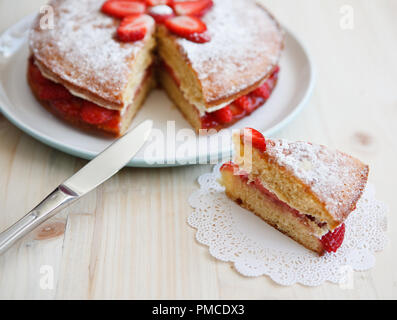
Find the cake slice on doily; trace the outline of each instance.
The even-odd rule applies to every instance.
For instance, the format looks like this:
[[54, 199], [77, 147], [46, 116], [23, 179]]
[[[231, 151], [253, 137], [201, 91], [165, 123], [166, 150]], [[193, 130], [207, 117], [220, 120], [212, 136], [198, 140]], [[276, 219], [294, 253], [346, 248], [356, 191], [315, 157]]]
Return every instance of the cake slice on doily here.
[[226, 189], [226, 194], [240, 205], [250, 210], [275, 228], [284, 233], [307, 248], [322, 255], [326, 252], [335, 252], [342, 245], [345, 229], [344, 221], [354, 209], [365, 188], [368, 179], [369, 167], [360, 161], [344, 153], [323, 146], [305, 142], [290, 142], [278, 139], [265, 139], [262, 134], [253, 129], [245, 129], [239, 134], [235, 135], [234, 139], [236, 151], [235, 163], [230, 162], [221, 167], [222, 183]]

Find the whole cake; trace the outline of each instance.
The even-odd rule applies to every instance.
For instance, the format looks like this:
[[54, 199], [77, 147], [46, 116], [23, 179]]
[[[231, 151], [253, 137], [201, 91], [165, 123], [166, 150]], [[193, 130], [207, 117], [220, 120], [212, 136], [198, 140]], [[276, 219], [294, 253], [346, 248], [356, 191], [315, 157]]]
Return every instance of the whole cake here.
[[360, 161], [342, 152], [330, 149], [324, 146], [305, 142], [290, 142], [278, 139], [265, 139], [262, 134], [253, 129], [245, 129], [235, 136], [236, 162], [223, 165], [221, 169], [222, 183], [225, 187], [227, 195], [242, 206], [252, 211], [272, 226], [289, 236], [309, 249], [321, 255], [327, 252], [335, 252], [342, 244], [344, 238], [345, 228], [344, 222], [354, 209], [364, 190], [368, 178], [369, 168]]
[[252, 0], [195, 0], [191, 1], [145, 0], [54, 0], [49, 3], [54, 9], [55, 28], [51, 29], [41, 29], [39, 16], [35, 21], [30, 34], [30, 45], [31, 55], [28, 66], [28, 81], [37, 99], [50, 111], [59, 117], [79, 127], [119, 136], [125, 132], [150, 91], [158, 81], [186, 118], [197, 131], [201, 129], [219, 129], [227, 127], [253, 112], [264, 104], [276, 86], [279, 70], [278, 64], [283, 47], [283, 33], [278, 23], [264, 8]]

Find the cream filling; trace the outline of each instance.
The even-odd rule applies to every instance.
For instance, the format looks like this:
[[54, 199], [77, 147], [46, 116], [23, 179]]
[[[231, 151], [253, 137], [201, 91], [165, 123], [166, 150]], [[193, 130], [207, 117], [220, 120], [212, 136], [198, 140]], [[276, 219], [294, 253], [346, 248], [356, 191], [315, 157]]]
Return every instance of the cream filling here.
[[234, 100], [224, 103], [218, 105], [210, 108], [207, 108], [203, 105], [196, 102], [189, 101], [189, 99], [183, 91], [185, 97], [189, 102], [191, 104], [199, 111], [200, 117], [204, 116], [206, 112], [207, 113], [211, 113], [221, 109], [227, 106], [233, 102]]
[[[146, 73], [147, 69], [143, 69], [140, 73], [138, 77], [140, 79], [135, 86], [134, 93], [131, 98], [126, 101], [122, 109], [114, 108], [97, 101], [94, 101], [84, 94], [76, 91], [67, 86], [62, 84], [71, 94], [75, 96], [94, 103], [104, 108], [112, 110], [116, 110], [120, 111], [120, 115], [124, 114], [128, 108], [128, 106], [132, 103], [137, 91], [141, 85]], [[211, 113], [216, 111], [222, 109], [232, 103], [235, 100], [231, 100], [227, 102], [208, 108], [207, 109], [205, 105], [191, 99], [187, 94], [188, 90], [184, 89], [181, 85], [180, 88], [186, 100], [192, 105], [199, 111], [200, 117], [204, 116], [207, 113]], [[39, 64], [35, 64], [40, 70], [43, 76], [48, 79], [56, 83], [60, 83], [60, 82], [42, 69]]]
[[128, 103], [124, 103], [124, 106], [120, 109], [109, 107], [109, 106], [97, 101], [94, 101], [91, 99], [86, 95], [76, 91], [62, 84], [53, 77], [47, 73], [41, 68], [39, 64], [35, 64], [40, 70], [40, 71], [44, 77], [56, 83], [58, 83], [64, 86], [72, 95], [80, 98], [94, 103], [104, 108], [111, 110], [116, 110], [120, 112], [120, 116], [123, 116], [131, 103], [133, 102], [133, 98], [140, 87], [144, 79], [147, 70], [145, 70], [138, 76], [142, 79], [141, 80], [135, 87], [134, 94]]
[[[314, 217], [309, 214], [308, 214], [290, 206], [288, 203], [281, 200], [278, 197], [272, 190], [270, 186], [265, 182], [261, 180], [260, 182], [264, 188], [268, 190], [276, 198], [290, 207], [298, 211], [300, 215], [305, 216], [306, 216], [307, 222], [311, 226], [314, 231], [315, 232], [311, 232], [312, 235], [321, 240], [321, 238], [325, 235], [330, 231], [327, 224], [324, 225], [320, 227], [320, 224], [324, 222], [325, 221], [321, 221], [316, 217]], [[251, 175], [248, 175], [248, 179], [247, 184], [249, 184], [256, 181], [256, 178]], [[312, 221], [309, 217], [313, 217]]]
[[[227, 102], [208, 108], [203, 104], [197, 101], [193, 101], [188, 95], [188, 90], [182, 87], [184, 86], [180, 85], [180, 89], [182, 92], [186, 100], [198, 110], [201, 117], [205, 115], [205, 113], [211, 113], [224, 108], [234, 102], [236, 100], [231, 100]], [[265, 78], [261, 83], [258, 87], [259, 87], [265, 83], [268, 79], [269, 78]]]

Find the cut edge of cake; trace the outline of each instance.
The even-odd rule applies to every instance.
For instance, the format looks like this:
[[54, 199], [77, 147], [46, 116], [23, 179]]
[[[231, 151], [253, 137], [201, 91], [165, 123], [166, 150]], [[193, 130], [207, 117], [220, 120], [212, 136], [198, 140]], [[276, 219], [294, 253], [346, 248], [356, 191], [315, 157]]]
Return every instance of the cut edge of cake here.
[[290, 237], [308, 249], [318, 253], [319, 255], [323, 255], [325, 251], [321, 242], [321, 238], [322, 234], [312, 225], [310, 220], [301, 219], [297, 219], [296, 211], [287, 206], [280, 205], [274, 198], [268, 197], [258, 188], [258, 182], [248, 183], [248, 177], [236, 175], [233, 170], [234, 164], [230, 163], [223, 166], [221, 170], [221, 183], [225, 188], [226, 195], [240, 206], [252, 212], [271, 226]]
[[[369, 167], [360, 161], [344, 153], [321, 146], [305, 142], [289, 142], [277, 139], [266, 139], [254, 129], [247, 130], [259, 134], [253, 138], [241, 133], [234, 135], [234, 141], [236, 150], [235, 163], [224, 165], [221, 170], [222, 177], [221, 182], [226, 189], [227, 195], [242, 206], [252, 211], [268, 223], [306, 247], [322, 255], [325, 251], [335, 251], [327, 242], [335, 243], [335, 239], [342, 241], [341, 236], [345, 221], [351, 212], [355, 210], [357, 203], [361, 197], [368, 179]], [[255, 140], [259, 137], [263, 137], [262, 147], [255, 146]], [[329, 175], [334, 175], [334, 179], [327, 181], [321, 181]], [[330, 172], [320, 174], [317, 170], [326, 170]], [[272, 203], [273, 209], [269, 209], [268, 202]]]

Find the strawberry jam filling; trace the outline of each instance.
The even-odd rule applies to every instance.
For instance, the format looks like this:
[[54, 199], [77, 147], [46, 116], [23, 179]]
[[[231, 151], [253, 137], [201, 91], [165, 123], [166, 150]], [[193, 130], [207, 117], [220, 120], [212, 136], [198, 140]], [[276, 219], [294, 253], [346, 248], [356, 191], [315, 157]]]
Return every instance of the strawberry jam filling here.
[[[42, 75], [38, 67], [34, 63], [32, 57], [29, 62], [29, 67], [28, 74], [31, 86], [34, 92], [39, 99], [45, 103], [52, 113], [69, 122], [75, 124], [88, 128], [96, 128], [114, 135], [120, 135], [121, 116], [120, 111], [104, 108], [94, 103], [72, 95], [65, 87], [46, 78]], [[150, 68], [143, 82], [150, 76]], [[138, 88], [136, 95], [141, 91]]]
[[[315, 221], [315, 218], [312, 216], [300, 213], [299, 211], [291, 207], [286, 203], [282, 201], [272, 192], [265, 187], [259, 179], [253, 181], [249, 181], [248, 174], [239, 171], [239, 167], [235, 164], [231, 162], [227, 162], [221, 167], [221, 171], [226, 171], [233, 172], [234, 175], [238, 175], [240, 179], [246, 183], [250, 186], [260, 191], [265, 197], [271, 201], [276, 205], [281, 208], [285, 211], [289, 212], [299, 219], [304, 223], [307, 219], [311, 221]], [[345, 224], [341, 224], [339, 227], [332, 231], [330, 231], [326, 234], [320, 239], [325, 251], [330, 252], [336, 252], [338, 248], [342, 245], [344, 237], [345, 231]], [[320, 228], [324, 226], [324, 223], [317, 223]]]
[[228, 127], [244, 117], [248, 116], [260, 107], [263, 106], [270, 97], [278, 81], [279, 67], [276, 66], [269, 78], [258, 88], [246, 95], [239, 98], [229, 105], [221, 109], [211, 113], [207, 113], [201, 117], [201, 125], [202, 129], [221, 128]]
[[[280, 68], [276, 66], [267, 80], [258, 88], [234, 101], [229, 105], [216, 111], [210, 113], [206, 112], [201, 118], [201, 129], [220, 129], [225, 128], [231, 125], [254, 112], [255, 110], [264, 105], [271, 95], [277, 83]], [[161, 60], [160, 63], [161, 67], [171, 76], [175, 84], [180, 88], [181, 82], [180, 80], [173, 70], [165, 61]]]

